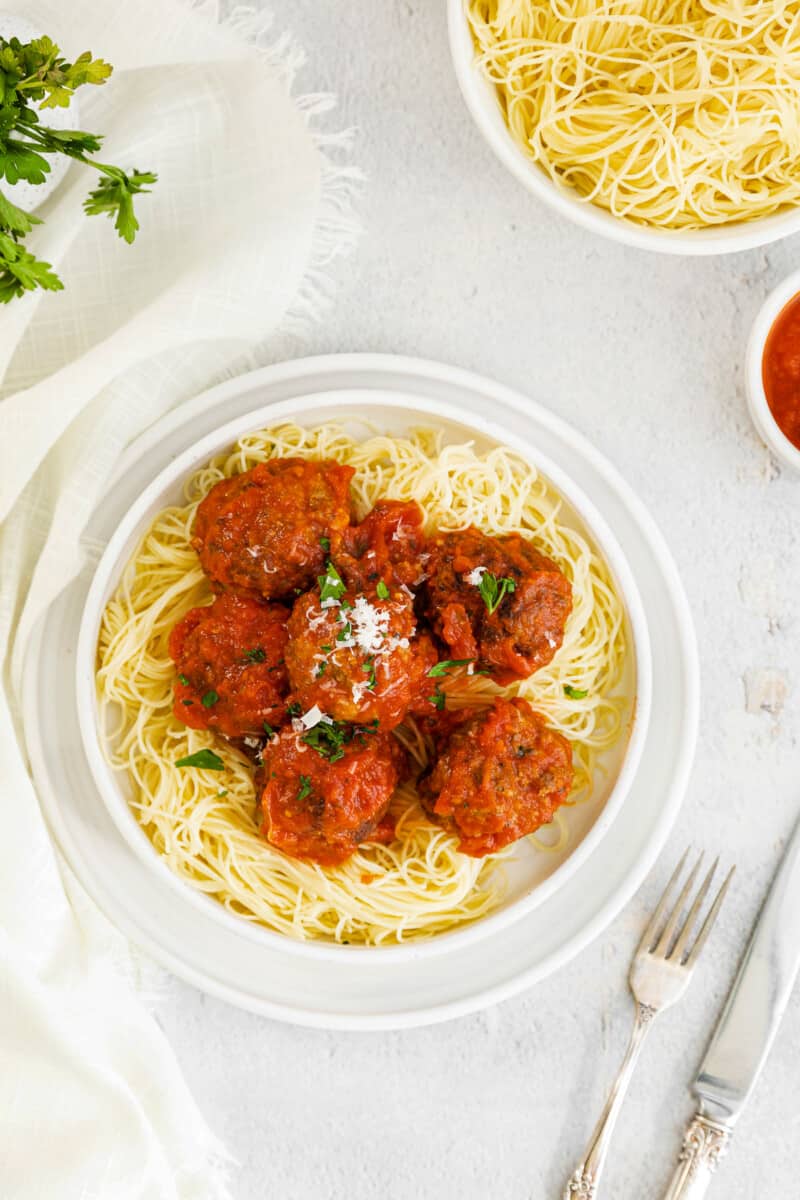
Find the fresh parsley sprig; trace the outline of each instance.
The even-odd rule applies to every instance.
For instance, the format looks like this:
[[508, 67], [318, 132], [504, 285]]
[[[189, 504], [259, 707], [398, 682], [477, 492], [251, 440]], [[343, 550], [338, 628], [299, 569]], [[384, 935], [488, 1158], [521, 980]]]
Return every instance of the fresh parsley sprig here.
[[511, 594], [516, 590], [516, 582], [509, 577], [497, 577], [488, 570], [482, 574], [479, 585], [479, 592], [486, 606], [489, 615], [493, 614], [497, 609], [506, 595]]
[[[113, 72], [111, 65], [85, 51], [70, 63], [50, 37], [35, 38], [25, 44], [16, 38], [0, 39], [0, 183], [15, 184], [22, 179], [33, 185], [43, 184], [51, 169], [50, 157], [61, 154], [94, 168], [103, 178], [83, 203], [87, 215], [105, 214], [112, 219], [119, 236], [131, 244], [140, 226], [134, 212], [134, 197], [149, 190], [158, 177], [151, 171], [127, 171], [92, 157], [101, 149], [102, 136], [85, 131], [55, 129], [41, 122], [40, 110], [68, 106], [79, 86], [104, 84]], [[0, 304], [38, 288], [53, 291], [62, 290], [63, 284], [51, 265], [25, 249], [21, 242], [41, 220], [15, 205], [0, 188]]]

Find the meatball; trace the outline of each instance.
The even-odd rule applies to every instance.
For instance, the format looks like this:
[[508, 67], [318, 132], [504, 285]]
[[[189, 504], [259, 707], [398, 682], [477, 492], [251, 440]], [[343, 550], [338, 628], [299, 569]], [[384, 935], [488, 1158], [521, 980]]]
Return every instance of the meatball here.
[[[516, 533], [493, 538], [472, 527], [463, 531], [441, 533], [431, 540], [432, 554], [426, 586], [426, 614], [436, 634], [444, 641], [454, 659], [476, 659], [482, 667], [489, 669], [495, 681], [502, 684], [525, 678], [551, 661], [562, 642], [566, 621], [572, 609], [571, 586], [556, 564], [535, 549], [531, 542]], [[495, 588], [494, 595], [487, 587], [486, 575]]]
[[419, 782], [420, 799], [432, 819], [459, 836], [459, 850], [475, 857], [485, 856], [532, 832], [551, 820], [557, 808], [568, 799], [573, 779], [571, 744], [559, 733], [549, 728], [524, 699], [496, 700], [491, 708], [465, 714], [442, 746], [436, 764]]
[[214, 729], [229, 738], [264, 737], [264, 722], [275, 727], [286, 719], [285, 700], [288, 690], [288, 679], [284, 659], [288, 610], [280, 606], [224, 593], [207, 606], [192, 609], [172, 630], [169, 641], [169, 652], [179, 673], [175, 688], [174, 713], [182, 722], [194, 729]]
[[384, 500], [377, 503], [360, 524], [351, 527], [345, 534], [342, 554], [336, 560], [347, 583], [358, 590], [365, 590], [379, 579], [387, 583], [410, 589], [419, 586], [423, 580], [428, 555], [426, 539], [423, 530], [424, 514], [416, 502]]
[[317, 574], [323, 570], [327, 552], [337, 552], [350, 520], [349, 485], [354, 469], [330, 461], [312, 462], [296, 458], [278, 458], [262, 463], [248, 471], [217, 483], [197, 508], [192, 543], [215, 590], [272, 598], [292, 596], [312, 585]]
[[284, 729], [269, 742], [263, 754], [263, 767], [256, 780], [262, 817], [262, 833], [271, 844], [290, 856], [329, 866], [344, 862], [363, 842], [392, 840], [394, 826], [386, 811], [404, 768], [405, 755], [393, 736], [351, 729], [352, 738], [341, 747], [341, 756], [333, 759], [306, 745], [293, 729]]
[[418, 633], [412, 602], [399, 588], [384, 586], [368, 594], [344, 589], [342, 584], [335, 599], [323, 599], [320, 592], [311, 592], [297, 599], [288, 623], [289, 640], [286, 650], [286, 661], [294, 699], [306, 710], [316, 705], [322, 712], [339, 721], [369, 724], [377, 720], [382, 731], [393, 729], [432, 687], [426, 676], [438, 659], [431, 637]]

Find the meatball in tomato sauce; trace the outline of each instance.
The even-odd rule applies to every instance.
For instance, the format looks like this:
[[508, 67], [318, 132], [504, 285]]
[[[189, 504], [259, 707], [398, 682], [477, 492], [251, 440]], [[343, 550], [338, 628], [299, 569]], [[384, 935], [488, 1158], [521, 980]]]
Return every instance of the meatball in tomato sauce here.
[[387, 813], [390, 800], [405, 767], [405, 755], [392, 736], [355, 729], [334, 761], [303, 742], [299, 734], [287, 727], [269, 742], [263, 754], [263, 767], [256, 777], [264, 837], [276, 848], [293, 857], [331, 866], [344, 862], [361, 844], [372, 841], [389, 842], [395, 829]]
[[213, 729], [229, 738], [264, 737], [264, 723], [275, 727], [286, 719], [285, 700], [288, 690], [288, 678], [285, 665], [286, 625], [289, 614], [285, 607], [224, 593], [208, 606], [193, 609], [173, 628], [169, 641], [169, 652], [179, 674], [175, 687], [174, 713], [182, 722], [194, 729]]
[[431, 818], [459, 837], [459, 850], [479, 858], [494, 852], [550, 822], [557, 808], [568, 799], [573, 779], [572, 754], [569, 741], [546, 724], [544, 720], [524, 699], [496, 700], [491, 708], [465, 714], [440, 748], [439, 757], [430, 772], [419, 781], [420, 798]]
[[518, 533], [494, 537], [472, 527], [462, 531], [441, 533], [431, 539], [432, 555], [425, 590], [426, 614], [434, 630], [449, 649], [453, 659], [474, 659], [490, 672], [495, 681], [502, 684], [525, 678], [551, 661], [563, 640], [565, 625], [572, 608], [571, 586], [556, 564]]
[[337, 553], [351, 516], [349, 486], [354, 470], [330, 461], [312, 462], [297, 458], [278, 458], [262, 463], [246, 472], [217, 483], [199, 505], [194, 524], [192, 543], [215, 590], [260, 596], [267, 599], [293, 596], [313, 584], [329, 552]]
[[360, 523], [352, 527], [345, 533], [342, 553], [336, 561], [347, 583], [358, 590], [365, 590], [379, 579], [388, 584], [397, 585], [410, 590], [419, 586], [423, 581], [428, 557], [427, 544], [423, 529], [424, 514], [416, 502], [385, 500], [378, 502]]
[[430, 635], [418, 632], [412, 602], [397, 586], [379, 585], [380, 591], [356, 592], [339, 585], [337, 597], [324, 599], [324, 590], [309, 593], [296, 600], [288, 625], [286, 660], [293, 696], [305, 711], [314, 706], [335, 720], [366, 725], [376, 721], [384, 732], [396, 727], [431, 688], [427, 675], [438, 659]]

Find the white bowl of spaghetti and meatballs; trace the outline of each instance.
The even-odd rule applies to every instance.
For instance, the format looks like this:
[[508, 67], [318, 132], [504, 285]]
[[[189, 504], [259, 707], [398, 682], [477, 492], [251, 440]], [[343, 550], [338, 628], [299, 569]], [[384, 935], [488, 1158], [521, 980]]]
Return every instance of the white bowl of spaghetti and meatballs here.
[[600, 235], [645, 249], [686, 255], [729, 253], [775, 241], [800, 230], [800, 165], [796, 116], [800, 99], [800, 42], [796, 34], [799, 0], [783, 3], [640, 0], [620, 6], [596, 0], [448, 0], [450, 46], [458, 82], [471, 116], [499, 160], [534, 195], [566, 217]]
[[634, 774], [649, 714], [650, 648], [636, 588], [614, 536], [578, 489], [532, 449], [491, 426], [466, 426], [451, 408], [429, 399], [400, 407], [356, 398], [345, 412], [313, 397], [274, 406], [231, 423], [176, 460], [138, 500], [104, 552], [88, 598], [78, 652], [78, 696], [84, 742], [96, 782], [120, 831], [148, 866], [228, 926], [311, 953], [428, 953], [459, 938], [481, 937], [540, 902], [585, 859], [613, 819]]

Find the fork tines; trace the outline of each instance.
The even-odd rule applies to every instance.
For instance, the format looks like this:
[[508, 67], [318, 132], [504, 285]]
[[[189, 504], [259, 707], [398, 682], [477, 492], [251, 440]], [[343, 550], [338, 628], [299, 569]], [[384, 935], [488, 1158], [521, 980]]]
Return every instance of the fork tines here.
[[679, 965], [693, 966], [712, 928], [736, 867], [731, 868], [718, 890], [692, 947], [687, 946], [710, 888], [720, 860], [715, 860], [700, 886], [680, 928], [679, 922], [695, 883], [704, 855], [700, 853], [673, 906], [669, 909], [675, 886], [683, 872], [689, 853], [688, 847], [672, 875], [645, 931], [638, 948], [639, 952], [650, 953]]

